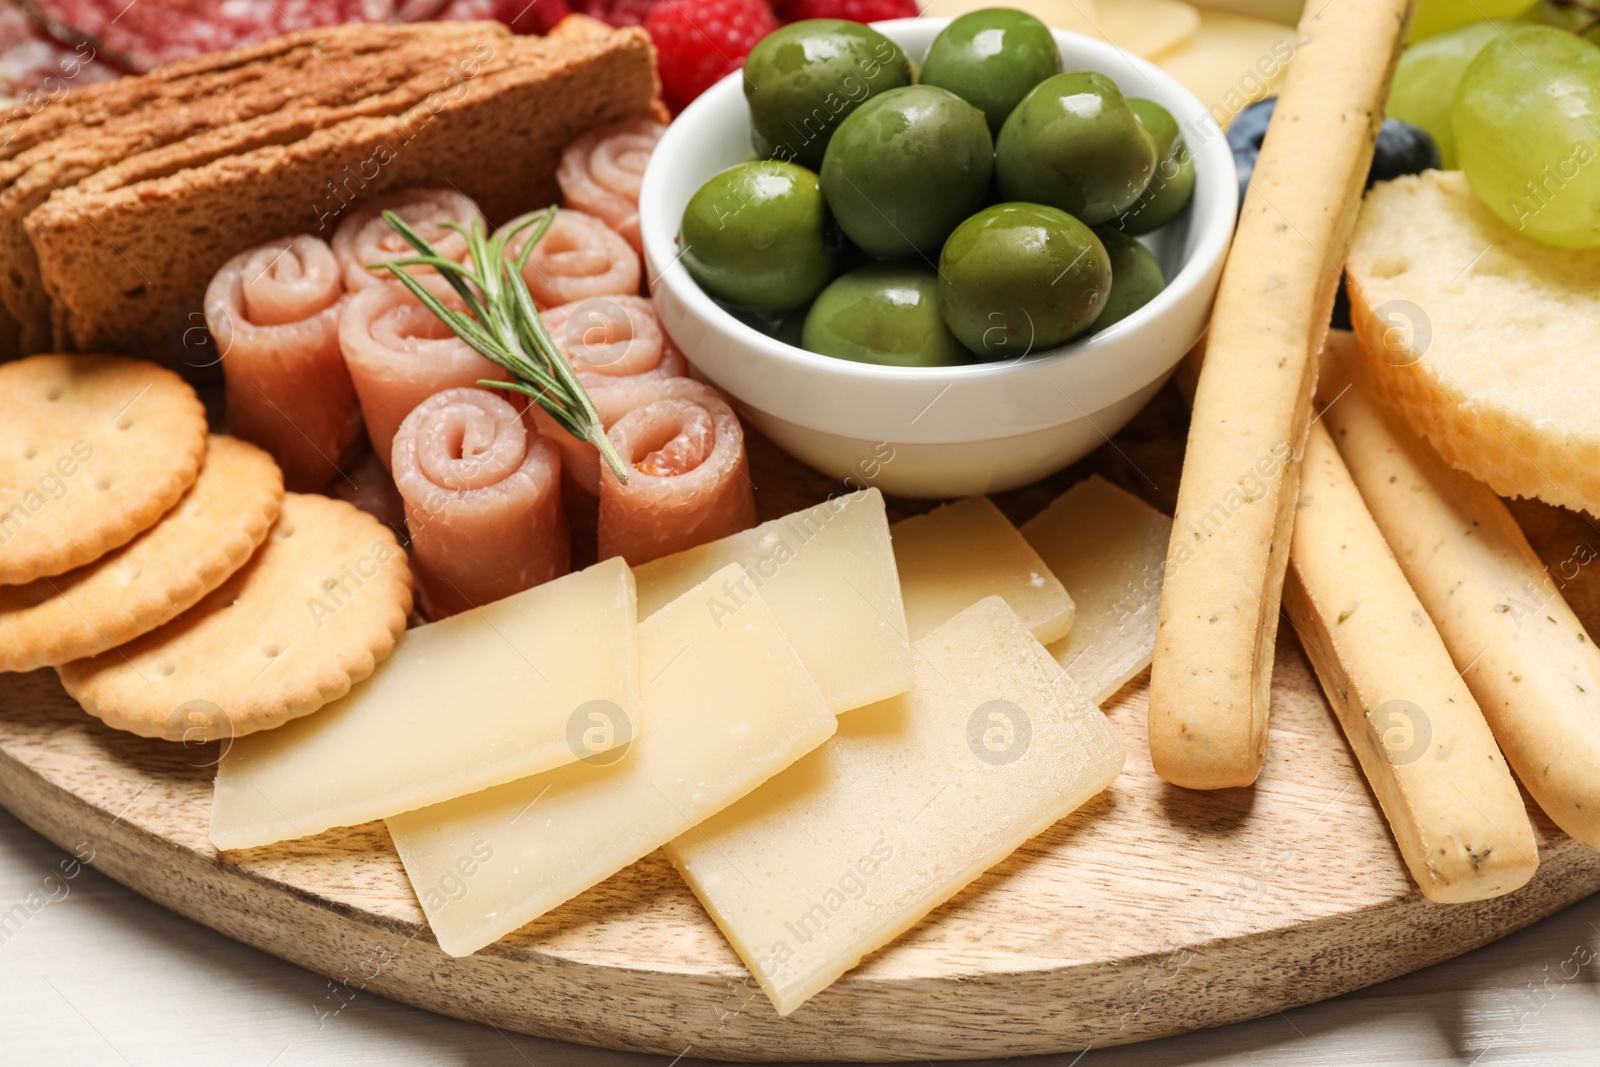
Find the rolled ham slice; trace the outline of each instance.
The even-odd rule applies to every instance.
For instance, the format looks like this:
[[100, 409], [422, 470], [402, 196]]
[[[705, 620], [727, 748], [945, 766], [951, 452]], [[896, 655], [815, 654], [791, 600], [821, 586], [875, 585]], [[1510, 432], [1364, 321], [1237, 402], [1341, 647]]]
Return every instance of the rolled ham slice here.
[[600, 389], [626, 380], [682, 377], [688, 375], [688, 362], [662, 331], [652, 302], [637, 296], [595, 297], [556, 307], [540, 313], [547, 330], [586, 389]]
[[626, 486], [604, 465], [599, 473], [598, 559], [620, 555], [631, 566], [711, 541], [753, 526], [756, 516], [742, 428], [735, 413], [715, 390], [687, 378], [641, 381], [597, 391], [593, 396], [610, 440], [629, 470]]
[[557, 179], [567, 206], [597, 217], [626, 239], [636, 252], [642, 254], [638, 202], [644, 171], [651, 155], [666, 127], [654, 120], [639, 118], [597, 128], [581, 136], [568, 147], [557, 170]]
[[[427, 398], [446, 389], [471, 386], [480, 380], [507, 380], [509, 376], [458, 338], [399, 282], [394, 280], [359, 292], [349, 299], [339, 319], [338, 342], [359, 400], [369, 439], [375, 453], [388, 467], [395, 433], [407, 415]], [[442, 278], [435, 275], [421, 279], [427, 289], [454, 310], [463, 307], [459, 297]]]
[[486, 604], [568, 573], [570, 540], [560, 492], [560, 455], [552, 442], [526, 431], [516, 408], [500, 397], [484, 389], [456, 388], [429, 397], [406, 417], [394, 439], [391, 465], [403, 502], [424, 614], [435, 619]]
[[[377, 197], [356, 208], [335, 230], [331, 245], [344, 274], [345, 286], [353, 293], [394, 280], [388, 271], [371, 271], [369, 265], [414, 255], [416, 251], [381, 217], [386, 210], [394, 212], [431, 244], [443, 257], [465, 263], [469, 252], [465, 237], [443, 226], [447, 221], [465, 225], [483, 221], [482, 213], [471, 199], [452, 189], [409, 189]], [[428, 268], [407, 268], [412, 274], [433, 274]]]
[[338, 325], [345, 292], [335, 257], [328, 245], [315, 237], [301, 236], [271, 242], [230, 259], [208, 285], [204, 301], [204, 317], [221, 354], [229, 432], [267, 449], [282, 468], [287, 489], [301, 493], [323, 488], [334, 475], [344, 454], [359, 442], [362, 425], [351, 380], [340, 351]]
[[[641, 267], [639, 255], [622, 237], [597, 218], [577, 210], [561, 209], [535, 248], [522, 272], [536, 306], [542, 310], [598, 296], [637, 296], [640, 291]], [[508, 244], [508, 255], [516, 257], [537, 227], [537, 223], [522, 232]], [[507, 229], [521, 224], [537, 213], [530, 213], [507, 223]]]

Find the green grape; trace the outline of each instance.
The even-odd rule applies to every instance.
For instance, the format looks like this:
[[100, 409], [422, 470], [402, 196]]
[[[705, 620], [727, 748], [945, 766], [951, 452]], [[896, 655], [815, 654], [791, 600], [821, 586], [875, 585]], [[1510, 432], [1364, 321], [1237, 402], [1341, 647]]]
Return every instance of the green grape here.
[[1517, 16], [1532, 6], [1535, 0], [1418, 0], [1409, 31], [1409, 41], [1418, 42], [1457, 27], [1491, 19], [1508, 19]]
[[1553, 26], [1575, 32], [1581, 32], [1600, 21], [1600, 11], [1576, 0], [1540, 0], [1518, 17], [1518, 21], [1523, 23]]
[[1387, 111], [1388, 117], [1412, 123], [1427, 131], [1439, 147], [1444, 169], [1457, 168], [1455, 139], [1450, 119], [1451, 109], [1462, 73], [1482, 48], [1517, 24], [1503, 21], [1477, 23], [1448, 31], [1408, 47], [1400, 58], [1395, 74]]
[[1485, 47], [1463, 73], [1452, 112], [1461, 169], [1473, 190], [1494, 213], [1521, 232], [1546, 243], [1573, 248], [1600, 247], [1600, 48], [1564, 30], [1535, 26], [1517, 29]]

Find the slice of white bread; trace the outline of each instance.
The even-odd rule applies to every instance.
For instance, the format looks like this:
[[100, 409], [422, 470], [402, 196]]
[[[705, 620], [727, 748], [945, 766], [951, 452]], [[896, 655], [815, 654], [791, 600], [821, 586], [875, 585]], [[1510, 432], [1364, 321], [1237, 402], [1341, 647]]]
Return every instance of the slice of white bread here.
[[1352, 320], [1373, 385], [1447, 461], [1507, 496], [1531, 497], [1600, 515], [1600, 250], [1576, 251], [1547, 246], [1512, 230], [1479, 201], [1459, 172], [1431, 172], [1377, 185], [1367, 195], [1346, 263]]
[[636, 28], [589, 38], [512, 38], [496, 45], [495, 54], [463, 70], [438, 69], [440, 84], [413, 106], [397, 112], [352, 117], [328, 127], [290, 131], [279, 143], [244, 143], [202, 165], [148, 169], [130, 159], [53, 195], [25, 218], [61, 343], [70, 348], [105, 346], [173, 364], [183, 360], [182, 341], [211, 275], [237, 251], [289, 233], [329, 233], [350, 205], [380, 193], [409, 186], [450, 184], [479, 202], [492, 223], [549, 203], [558, 195], [553, 173], [565, 145], [590, 126], [656, 113], [657, 84], [649, 38]]

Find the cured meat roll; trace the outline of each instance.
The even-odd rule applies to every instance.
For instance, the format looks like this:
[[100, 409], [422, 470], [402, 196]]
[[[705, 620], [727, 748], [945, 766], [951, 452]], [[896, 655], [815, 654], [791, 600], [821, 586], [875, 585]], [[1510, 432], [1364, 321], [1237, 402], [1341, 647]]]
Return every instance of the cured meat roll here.
[[560, 490], [560, 455], [554, 444], [537, 434], [528, 434], [516, 409], [502, 398], [484, 389], [456, 388], [429, 397], [406, 417], [393, 442], [392, 465], [396, 484], [404, 500], [413, 562], [425, 615], [436, 619], [491, 602], [568, 573], [570, 544]]
[[[506, 372], [470, 348], [396, 280], [355, 293], [347, 302], [339, 320], [338, 342], [355, 389], [374, 452], [388, 467], [394, 434], [407, 414], [425, 399], [445, 389], [470, 386], [481, 380], [507, 380]], [[437, 275], [423, 279], [425, 286], [449, 307], [461, 309], [460, 297]]]
[[665, 125], [642, 117], [597, 128], [581, 136], [568, 147], [557, 170], [557, 179], [567, 206], [597, 217], [626, 239], [636, 252], [642, 253], [638, 208], [638, 201], [644, 171], [657, 142], [665, 131]]
[[361, 422], [349, 373], [340, 352], [338, 320], [346, 298], [337, 263], [328, 245], [315, 237], [302, 236], [274, 241], [234, 257], [215, 275], [204, 297], [206, 323], [221, 355], [229, 431], [266, 449], [282, 468], [287, 489], [297, 492], [320, 490], [333, 477], [344, 454], [359, 441]]
[[[641, 267], [639, 256], [625, 240], [596, 217], [578, 211], [561, 208], [525, 264], [523, 275], [537, 308], [545, 309], [597, 296], [636, 296], [640, 293]], [[536, 227], [529, 227], [509, 243], [508, 256], [517, 257]], [[507, 223], [507, 228], [519, 225], [537, 213], [530, 213]]]
[[756, 516], [742, 428], [733, 410], [715, 390], [687, 378], [642, 381], [597, 391], [595, 401], [600, 414], [610, 440], [628, 468], [629, 482], [624, 486], [610, 469], [602, 466], [599, 477], [598, 559], [619, 555], [631, 566], [711, 541], [753, 526]]
[[626, 380], [683, 377], [688, 373], [688, 362], [661, 329], [654, 307], [648, 300], [635, 296], [594, 297], [556, 307], [540, 313], [546, 328], [586, 389], [600, 389]]
[[[409, 189], [377, 197], [356, 208], [335, 230], [331, 245], [344, 273], [346, 287], [353, 292], [394, 281], [390, 272], [369, 270], [369, 265], [416, 255], [414, 248], [383, 219], [383, 211], [393, 211], [446, 258], [465, 263], [468, 257], [468, 244], [462, 235], [444, 227], [444, 223], [451, 222], [467, 226], [474, 222], [483, 223], [482, 213], [472, 200], [452, 189]], [[428, 268], [412, 267], [411, 274], [435, 273]]]

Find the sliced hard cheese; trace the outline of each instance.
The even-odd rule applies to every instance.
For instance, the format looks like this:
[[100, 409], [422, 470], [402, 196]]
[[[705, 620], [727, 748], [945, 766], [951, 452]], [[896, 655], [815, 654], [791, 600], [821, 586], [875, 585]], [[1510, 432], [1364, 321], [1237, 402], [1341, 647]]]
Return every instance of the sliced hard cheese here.
[[1329, 430], [1359, 490], [1414, 591], [1432, 619], [1515, 773], [1551, 819], [1576, 839], [1600, 849], [1600, 654], [1503, 502], [1489, 488], [1444, 463], [1433, 450], [1393, 418], [1386, 418], [1346, 374], [1359, 358], [1351, 333], [1332, 334], [1321, 387]]
[[1163, 568], [1172, 520], [1097, 475], [1076, 484], [1020, 530], [1073, 598], [1078, 610], [1071, 635], [1049, 647], [1049, 651], [1092, 700], [1101, 705], [1149, 665], [1156, 637]]
[[1404, 860], [1425, 896], [1440, 903], [1455, 903], [1501, 896], [1527, 883], [1538, 865], [1537, 851], [1524, 803], [1482, 714], [1364, 504], [1326, 429], [1313, 425], [1305, 451], [1302, 496], [1295, 525], [1285, 605], [1321, 683], [1389, 823]]
[[303, 719], [234, 741], [218, 767], [212, 812], [211, 839], [221, 850], [251, 847], [386, 817], [534, 774], [627, 742], [628, 731], [594, 729], [593, 715], [622, 722], [638, 715], [638, 658], [633, 577], [625, 564], [615, 558], [467, 613], [409, 630], [387, 663], [344, 698]]
[[1295, 27], [1230, 12], [1200, 10], [1198, 31], [1185, 41], [1155, 57], [1156, 65], [1176, 78], [1207, 106], [1217, 124], [1225, 129], [1250, 104], [1271, 95], [1283, 78], [1295, 53]]
[[1195, 401], [1167, 562], [1149, 698], [1148, 727], [1154, 769], [1169, 782], [1192, 788], [1240, 787], [1254, 782], [1265, 758], [1273, 653], [1297, 490], [1296, 454], [1304, 440], [1316, 367], [1342, 262], [1361, 196], [1411, 0], [1313, 0], [1299, 25], [1299, 45], [1256, 168], [1218, 291]]
[[1091, 35], [1128, 52], [1147, 58], [1155, 57], [1184, 44], [1195, 36], [1201, 26], [1201, 17], [1195, 8], [1178, 0], [1103, 0], [1099, 3]]
[[1038, 640], [1046, 644], [1063, 638], [1073, 626], [1074, 601], [1029, 543], [987, 497], [972, 497], [898, 523], [891, 527], [894, 554], [899, 574], [909, 636], [914, 642], [984, 596], [997, 595], [1006, 601]]
[[745, 597], [723, 614], [724, 584], [742, 585], [741, 569], [731, 565], [638, 625], [643, 704], [638, 738], [615, 760], [602, 754], [551, 772], [388, 820], [389, 831], [442, 950], [461, 956], [482, 948], [640, 859], [742, 796], [833, 735], [837, 722], [760, 596]]
[[[1016, 0], [1010, 6], [1035, 16], [1049, 26], [1087, 35], [1095, 33], [1093, 27], [1098, 18], [1098, 8], [1095, 0]], [[919, 0], [921, 14], [928, 17], [943, 17], [954, 18], [970, 12], [995, 6], [987, 0]]]
[[1054, 662], [1002, 600], [994, 596], [978, 603], [917, 642], [916, 687], [909, 693], [842, 717], [836, 738], [735, 806], [674, 841], [666, 850], [781, 1014], [788, 1014], [1004, 857], [1108, 786], [1123, 766], [1124, 750], [1106, 719]]
[[871, 489], [838, 498], [706, 545], [647, 563], [635, 570], [642, 619], [731, 563], [745, 567], [746, 586], [714, 591], [716, 609], [722, 612], [757, 588], [835, 713], [841, 712], [906, 691], [912, 683], [911, 650], [882, 494]]

